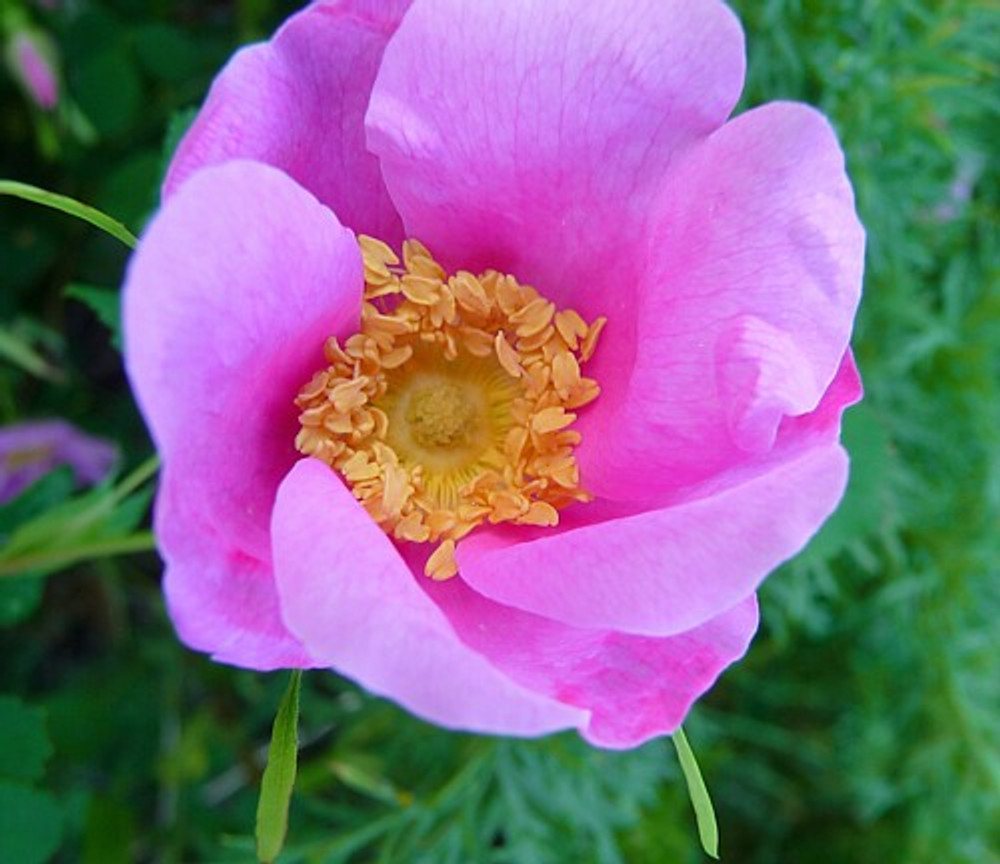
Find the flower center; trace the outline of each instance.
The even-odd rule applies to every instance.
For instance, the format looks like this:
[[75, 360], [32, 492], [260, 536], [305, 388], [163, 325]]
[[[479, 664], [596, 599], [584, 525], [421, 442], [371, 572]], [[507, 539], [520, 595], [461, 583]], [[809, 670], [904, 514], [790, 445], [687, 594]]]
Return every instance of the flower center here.
[[461, 386], [448, 381], [441, 381], [417, 389], [410, 395], [404, 415], [414, 442], [425, 449], [437, 449], [455, 447], [466, 447], [475, 435], [479, 424], [479, 408]]
[[573, 452], [581, 437], [571, 426], [578, 410], [599, 396], [597, 383], [581, 375], [580, 366], [591, 357], [606, 319], [600, 318], [589, 326], [574, 310], [559, 310], [534, 289], [498, 272], [446, 274], [422, 244], [409, 239], [404, 245], [404, 263], [382, 242], [361, 236], [366, 281], [361, 330], [341, 344], [334, 336], [327, 340], [324, 351], [328, 364], [303, 387], [295, 401], [301, 410], [296, 448], [335, 467], [372, 517], [395, 540], [438, 543], [424, 570], [433, 578], [444, 579], [456, 574], [455, 543], [481, 523], [555, 526], [560, 508], [591, 499], [581, 486]]

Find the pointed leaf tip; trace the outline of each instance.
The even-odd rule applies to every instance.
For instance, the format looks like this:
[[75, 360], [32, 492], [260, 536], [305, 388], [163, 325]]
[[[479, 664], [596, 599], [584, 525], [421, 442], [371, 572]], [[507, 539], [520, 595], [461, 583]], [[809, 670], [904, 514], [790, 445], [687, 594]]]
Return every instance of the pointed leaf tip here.
[[117, 239], [129, 248], [134, 250], [138, 239], [120, 222], [97, 209], [69, 197], [27, 184], [8, 180], [0, 179], [0, 195], [7, 195], [25, 200], [54, 209], [85, 221]]
[[719, 839], [717, 822], [709, 793], [696, 760], [695, 755], [682, 728], [678, 727], [672, 738], [687, 786], [689, 795], [695, 814], [701, 844], [706, 854], [714, 859], [719, 860], [718, 847]]
[[266, 768], [263, 774], [257, 812], [256, 827], [257, 857], [261, 864], [270, 864], [275, 861], [283, 846], [287, 831], [289, 805], [295, 781], [297, 766], [298, 737], [297, 733], [301, 672], [295, 669], [280, 705], [274, 723]]

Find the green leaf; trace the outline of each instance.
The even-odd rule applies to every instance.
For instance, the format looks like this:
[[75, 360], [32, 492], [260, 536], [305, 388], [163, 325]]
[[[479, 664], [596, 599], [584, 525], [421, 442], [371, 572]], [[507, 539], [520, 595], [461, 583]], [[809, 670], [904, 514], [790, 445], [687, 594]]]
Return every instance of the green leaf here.
[[197, 76], [203, 63], [202, 52], [194, 34], [185, 31], [175, 26], [160, 22], [149, 22], [137, 27], [133, 35], [137, 58], [141, 66], [151, 75], [163, 81], [174, 83], [183, 83]]
[[61, 502], [21, 525], [8, 537], [0, 554], [0, 573], [8, 573], [16, 567], [26, 572], [32, 568], [12, 564], [39, 553], [52, 553], [85, 541], [95, 539], [100, 533], [101, 526], [113, 510], [116, 503], [111, 489], [104, 484], [94, 489]]
[[73, 493], [75, 482], [72, 469], [68, 466], [60, 466], [40, 478], [9, 501], [0, 504], [0, 546], [5, 552], [8, 538], [21, 526], [41, 516], [47, 511], [67, 501]]
[[0, 357], [30, 374], [38, 378], [53, 381], [61, 381], [63, 377], [59, 371], [53, 367], [45, 357], [41, 355], [24, 335], [18, 332], [15, 327], [8, 325], [0, 326]]
[[64, 549], [26, 554], [11, 560], [0, 561], [0, 577], [37, 577], [63, 570], [83, 562], [152, 551], [156, 549], [155, 534], [147, 531], [140, 531], [124, 537], [88, 540], [82, 540]]
[[139, 123], [144, 108], [142, 84], [131, 47], [119, 39], [123, 34], [119, 30], [115, 38], [118, 44], [112, 44], [100, 51], [92, 50], [81, 56], [75, 70], [75, 94], [78, 105], [102, 139], [126, 137]]
[[0, 580], [0, 628], [12, 626], [20, 623], [30, 617], [38, 608], [41, 604], [44, 585], [44, 580], [12, 580]]
[[161, 157], [161, 182], [165, 175], [176, 150], [184, 136], [192, 125], [198, 113], [198, 108], [189, 108], [180, 111], [174, 112], [169, 119], [167, 130], [164, 140]]
[[337, 778], [354, 791], [389, 804], [398, 805], [401, 799], [400, 793], [388, 778], [382, 775], [378, 761], [371, 758], [366, 759], [363, 754], [353, 754], [349, 753], [339, 757], [330, 763], [329, 768]]
[[135, 247], [137, 239], [123, 224], [98, 210], [72, 198], [44, 190], [31, 185], [7, 180], [0, 180], [0, 195], [9, 195], [58, 210], [87, 222], [113, 236], [131, 249]]
[[64, 295], [67, 299], [74, 299], [79, 301], [89, 308], [96, 316], [111, 332], [111, 343], [117, 349], [121, 350], [121, 307], [119, 293], [115, 290], [79, 283], [71, 283], [65, 288]]
[[128, 864], [133, 858], [136, 826], [132, 811], [121, 802], [103, 795], [95, 795], [89, 799], [86, 811], [86, 817], [81, 864]]
[[59, 846], [62, 832], [63, 814], [55, 799], [48, 793], [14, 782], [0, 781], [0, 861], [22, 864], [43, 864], [48, 861]]
[[[107, 482], [83, 494], [66, 499], [17, 524], [0, 547], [0, 576], [36, 576], [62, 569], [86, 560], [152, 550], [155, 546], [155, 539], [150, 531], [131, 532], [141, 519], [147, 508], [151, 490], [141, 488], [158, 469], [157, 457], [152, 457], [113, 487]], [[0, 532], [4, 524], [4, 510], [0, 507]]]
[[0, 777], [21, 780], [37, 780], [43, 775], [45, 764], [51, 755], [52, 746], [47, 734], [44, 713], [40, 709], [27, 705], [18, 698], [0, 695], [0, 728], [3, 732], [0, 748]]
[[689, 795], [695, 814], [701, 844], [706, 854], [715, 859], [719, 859], [718, 848], [718, 828], [712, 803], [693, 751], [682, 728], [678, 727], [672, 738], [687, 786]]
[[268, 761], [263, 775], [257, 812], [256, 835], [258, 860], [264, 864], [271, 864], [281, 851], [287, 831], [289, 805], [294, 785], [297, 767], [298, 737], [297, 733], [301, 672], [297, 670], [292, 672], [292, 676], [276, 715], [268, 755]]
[[117, 160], [114, 169], [107, 174], [92, 204], [105, 212], [115, 213], [120, 221], [135, 232], [139, 232], [151, 214], [158, 206], [160, 181], [160, 155], [158, 147], [149, 147], [135, 152], [130, 156]]

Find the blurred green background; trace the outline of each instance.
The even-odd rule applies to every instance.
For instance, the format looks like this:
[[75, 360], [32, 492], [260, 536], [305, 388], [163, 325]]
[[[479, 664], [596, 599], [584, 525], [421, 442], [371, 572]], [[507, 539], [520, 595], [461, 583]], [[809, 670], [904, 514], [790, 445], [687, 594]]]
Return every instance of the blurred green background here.
[[[768, 580], [762, 593], [762, 630], [747, 659], [727, 674], [686, 724], [717, 806], [723, 859], [735, 862], [1000, 862], [1000, 434], [1000, 5], [994, 0], [742, 0], [734, 3], [747, 31], [750, 75], [741, 109], [775, 99], [805, 99], [828, 113], [841, 136], [869, 240], [865, 293], [855, 343], [868, 397], [846, 417], [845, 439], [854, 461], [845, 505], [803, 555]], [[58, 415], [118, 445], [117, 477], [88, 492], [75, 491], [69, 473], [57, 470], [0, 509], [0, 862], [215, 862], [251, 860], [257, 790], [273, 716], [288, 675], [261, 675], [218, 666], [178, 645], [163, 611], [155, 554], [110, 555], [147, 546], [150, 444], [127, 389], [112, 332], [126, 248], [82, 222], [11, 197], [0, 198], [0, 424]], [[301, 729], [304, 745], [284, 862], [693, 862], [702, 860], [687, 795], [668, 741], [620, 754], [591, 750], [571, 734], [525, 743], [442, 733], [327, 673], [304, 677]], [[58, 59], [60, 100], [50, 111], [35, 104], [7, 66], [0, 70], [0, 177], [36, 184], [97, 206], [138, 232], [154, 206], [165, 157], [217, 70], [239, 43], [266, 37], [296, 3], [94, 0], [36, 3], [0, 0], [4, 41], [28, 27]]]

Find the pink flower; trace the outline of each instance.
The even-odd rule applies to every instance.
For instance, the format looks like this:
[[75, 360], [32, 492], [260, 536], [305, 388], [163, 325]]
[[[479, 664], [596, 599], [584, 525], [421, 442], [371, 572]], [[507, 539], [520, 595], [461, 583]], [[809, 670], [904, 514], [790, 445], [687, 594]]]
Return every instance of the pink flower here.
[[6, 58], [9, 67], [30, 98], [42, 109], [51, 110], [56, 107], [59, 97], [59, 84], [54, 43], [46, 33], [31, 29], [20, 29], [14, 33], [6, 49]]
[[[860, 290], [864, 241], [836, 137], [824, 117], [802, 104], [773, 103], [726, 122], [743, 86], [743, 36], [734, 15], [716, 0], [489, 2], [317, 2], [288, 21], [270, 42], [240, 51], [221, 74], [168, 171], [164, 207], [148, 228], [129, 269], [125, 297], [127, 368], [164, 463], [156, 514], [169, 608], [182, 640], [221, 661], [253, 668], [328, 666], [434, 722], [455, 728], [525, 736], [574, 727], [596, 745], [624, 748], [675, 729], [695, 699], [745, 651], [758, 623], [754, 590], [769, 571], [798, 551], [837, 505], [846, 483], [847, 456], [838, 442], [841, 412], [861, 395], [848, 343]], [[419, 238], [449, 273], [493, 286], [500, 270], [547, 297], [528, 310], [542, 325], [571, 306], [583, 317], [581, 336], [603, 315], [608, 323], [584, 372], [602, 389], [561, 442], [582, 438], [564, 467], [580, 484], [528, 483], [510, 494], [489, 479], [479, 500], [488, 514], [465, 536], [441, 515], [413, 514], [423, 476], [385, 446], [359, 455], [339, 472], [295, 451], [301, 401], [304, 430], [347, 424], [341, 436], [306, 444], [334, 462], [350, 435], [379, 422], [366, 390], [401, 358], [392, 341], [361, 356], [362, 296], [366, 327], [393, 316], [393, 297], [373, 299], [385, 279], [399, 292], [399, 271], [378, 273], [381, 247], [366, 240], [367, 288], [355, 233], [378, 237], [398, 252], [405, 237]], [[402, 304], [428, 328], [442, 376], [449, 314], [470, 340], [473, 298], [440, 293], [448, 279], [411, 277]], [[546, 392], [557, 404], [529, 432], [558, 436], [584, 379], [552, 327]], [[404, 430], [421, 446], [462, 432], [463, 385], [424, 393], [433, 423], [405, 412]], [[508, 319], [482, 337], [487, 362], [525, 373], [495, 386], [528, 387], [529, 348]], [[441, 518], [440, 545], [403, 541]], [[439, 274], [411, 245], [408, 260]], [[356, 364], [354, 384], [333, 372]]]

